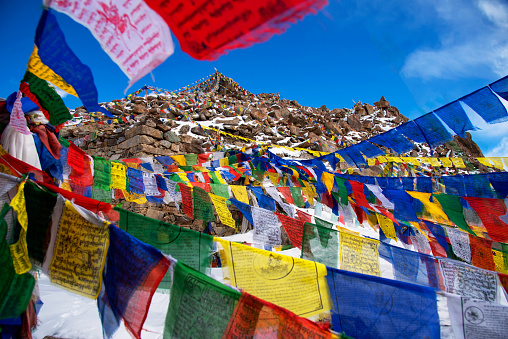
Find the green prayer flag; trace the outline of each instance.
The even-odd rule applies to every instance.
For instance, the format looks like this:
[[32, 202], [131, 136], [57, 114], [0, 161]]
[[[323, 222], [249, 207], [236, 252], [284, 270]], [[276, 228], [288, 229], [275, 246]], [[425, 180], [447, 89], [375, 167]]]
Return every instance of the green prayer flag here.
[[36, 184], [28, 181], [24, 187], [24, 195], [26, 204], [28, 223], [27, 234], [26, 238], [29, 256], [41, 264], [44, 260], [45, 252], [44, 247], [47, 230], [50, 225], [53, 209], [56, 203], [57, 195], [48, 191], [40, 189]]
[[476, 237], [476, 235], [466, 222], [463, 213], [463, 207], [460, 202], [461, 197], [459, 196], [443, 194], [433, 194], [432, 197], [437, 199], [443, 209], [445, 213], [454, 224], [458, 227]]
[[230, 199], [229, 191], [229, 187], [228, 185], [220, 184], [210, 184], [213, 194], [223, 197], [227, 199]]
[[[339, 232], [330, 228], [310, 223], [305, 223], [303, 232], [301, 257], [310, 260], [318, 262], [330, 267], [339, 268]], [[316, 221], [325, 224], [328, 222], [315, 218]]]
[[99, 157], [93, 155], [94, 165], [94, 183], [93, 188], [100, 189], [106, 191], [110, 191], [111, 171], [111, 164], [109, 160]]
[[[140, 240], [156, 248], [165, 254], [171, 255], [175, 259], [184, 263], [201, 272], [206, 274], [209, 270], [211, 266], [211, 258], [213, 251], [213, 237], [209, 235], [146, 217], [117, 207], [115, 208], [120, 214], [119, 224], [120, 228]], [[161, 288], [169, 288], [170, 279], [164, 278]]]
[[73, 118], [63, 101], [54, 88], [49, 85], [46, 81], [39, 78], [27, 70], [22, 81], [27, 82], [30, 90], [36, 97], [42, 107], [50, 113], [50, 123], [55, 126], [57, 126]]
[[332, 194], [341, 205], [346, 206], [348, 205], [348, 196], [347, 189], [345, 185], [346, 179], [336, 176], [335, 177], [335, 182], [338, 187], [339, 191], [340, 201], [338, 198], [337, 193], [333, 192], [332, 193]]
[[15, 318], [25, 311], [31, 298], [33, 289], [35, 285], [35, 278], [28, 272], [20, 275], [16, 274], [14, 269], [12, 257], [6, 240], [7, 230], [7, 224], [4, 218], [10, 208], [9, 204], [5, 204], [0, 214], [0, 319]]
[[164, 338], [203, 338], [218, 339], [222, 338], [237, 303], [241, 295], [241, 293], [179, 262], [178, 261], [174, 270], [173, 283], [170, 294], [170, 301], [165, 321]]
[[197, 165], [198, 161], [198, 154], [185, 154], [184, 156], [186, 161], [186, 165], [188, 166], [192, 166]]
[[303, 199], [301, 187], [290, 187], [290, 192], [291, 194], [295, 205], [299, 207], [303, 208], [305, 207], [305, 203]]
[[193, 197], [194, 215], [194, 219], [206, 221], [215, 221], [215, 216], [213, 210], [212, 203], [207, 191], [199, 187], [193, 187]]
[[108, 203], [112, 203], [112, 194], [111, 189], [107, 190], [105, 190], [98, 188], [92, 187], [92, 199]]

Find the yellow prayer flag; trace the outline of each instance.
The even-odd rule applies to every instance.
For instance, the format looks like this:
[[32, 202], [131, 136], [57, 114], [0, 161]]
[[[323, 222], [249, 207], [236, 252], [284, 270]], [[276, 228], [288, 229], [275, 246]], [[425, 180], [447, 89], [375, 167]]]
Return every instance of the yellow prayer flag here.
[[177, 166], [186, 166], [186, 160], [184, 155], [173, 155], [169, 157], [179, 165]]
[[278, 173], [268, 172], [268, 176], [273, 185], [276, 186], [278, 185], [280, 178]]
[[441, 162], [444, 167], [453, 167], [453, 163], [452, 162], [449, 158], [444, 157], [440, 157], [442, 158], [439, 158]]
[[377, 158], [379, 162], [380, 163], [384, 163], [388, 162], [386, 157], [382, 156], [378, 156]]
[[505, 256], [508, 256], [508, 253], [504, 253], [501, 251], [496, 250], [492, 249], [493, 257], [496, 268], [496, 271], [503, 274], [508, 274], [508, 269], [507, 260], [505, 260]]
[[231, 185], [228, 187], [230, 187], [232, 191], [235, 198], [240, 201], [244, 203], [249, 204], [249, 200], [247, 190], [245, 186], [239, 185]]
[[332, 306], [326, 280], [326, 266], [319, 263], [283, 255], [279, 253], [267, 251], [236, 243], [214, 238], [222, 247], [219, 252], [222, 260], [224, 278], [226, 282], [255, 296], [289, 310], [301, 316], [308, 317], [329, 311]]
[[143, 194], [139, 194], [127, 191], [128, 190], [122, 190], [122, 192], [124, 196], [126, 201], [131, 202], [133, 202], [139, 204], [143, 204], [147, 202], [146, 196]]
[[415, 166], [421, 166], [421, 164], [419, 160], [418, 159], [418, 158], [413, 157], [409, 157], [407, 158], [409, 163]]
[[21, 228], [17, 242], [9, 246], [9, 249], [12, 257], [14, 269], [17, 274], [22, 274], [28, 272], [32, 266], [29, 258], [26, 238], [28, 226], [28, 218], [24, 194], [25, 180], [19, 184], [17, 193], [10, 203], [11, 206], [17, 214], [17, 218]]
[[313, 201], [314, 195], [315, 197], [314, 190], [310, 187], [302, 187], [302, 192], [308, 200], [309, 204], [313, 206], [314, 204], [314, 199]]
[[451, 160], [453, 164], [456, 168], [466, 168], [465, 164], [462, 158], [451, 158]]
[[221, 159], [220, 160], [220, 166], [222, 167], [229, 166], [229, 159], [227, 158], [223, 158]]
[[489, 158], [481, 157], [477, 157], [476, 159], [482, 164], [488, 167], [492, 167], [492, 163], [491, 165]]
[[427, 213], [434, 217], [437, 221], [443, 219], [448, 222], [450, 221], [447, 216], [441, 208], [441, 206], [434, 203], [430, 201], [432, 193], [428, 193], [412, 191], [405, 191], [414, 198], [420, 201], [424, 206]]
[[379, 241], [362, 237], [347, 233], [341, 231], [340, 236], [340, 259], [341, 269], [349, 271], [377, 276], [381, 276], [379, 260], [379, 254], [378, 250], [379, 246]]
[[396, 231], [395, 230], [394, 225], [392, 220], [385, 216], [381, 214], [377, 214], [379, 225], [386, 237], [394, 240], [397, 241]]
[[429, 159], [428, 157], [431, 166], [436, 167], [441, 167], [442, 165], [439, 160], [438, 158], [430, 157]]
[[504, 166], [501, 157], [491, 157], [490, 160], [492, 163], [494, 167], [499, 169], [504, 170]]
[[403, 162], [401, 158], [400, 157], [396, 157], [388, 156], [386, 158], [388, 162], [401, 163]]
[[42, 79], [50, 82], [62, 90], [78, 98], [78, 96], [74, 88], [69, 84], [60, 76], [56, 74], [53, 70], [43, 63], [38, 55], [38, 50], [36, 46], [34, 46], [34, 49], [29, 59], [27, 66], [28, 71]]
[[376, 164], [376, 158], [371, 158], [367, 159], [368, 166], [375, 166]]
[[110, 187], [112, 188], [125, 190], [126, 189], [127, 179], [126, 169], [127, 169], [126, 165], [119, 163], [115, 162], [111, 162], [111, 176]]
[[328, 193], [330, 193], [333, 187], [335, 177], [334, 174], [325, 171], [323, 172], [322, 173], [321, 180], [327, 189]]
[[227, 206], [227, 202], [226, 204], [227, 199], [223, 197], [215, 195], [216, 194], [209, 193], [209, 195], [221, 222], [225, 225], [236, 229], [236, 225], [231, 213]]
[[504, 157], [502, 158], [504, 165], [504, 167], [508, 168], [508, 157]]
[[429, 158], [425, 157], [418, 157], [417, 159], [423, 164], [430, 164], [430, 162]]
[[102, 273], [107, 255], [109, 244], [109, 222], [96, 220], [96, 223], [90, 221], [78, 212], [72, 204], [67, 200], [60, 218], [58, 229], [54, 243], [51, 260], [49, 264], [48, 271], [51, 282], [80, 295], [93, 299], [97, 298], [101, 289], [102, 279]]

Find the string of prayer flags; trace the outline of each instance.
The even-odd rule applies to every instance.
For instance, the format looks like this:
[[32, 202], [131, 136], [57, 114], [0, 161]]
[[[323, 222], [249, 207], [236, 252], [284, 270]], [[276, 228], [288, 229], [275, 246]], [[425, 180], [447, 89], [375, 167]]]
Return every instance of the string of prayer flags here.
[[121, 320], [123, 320], [127, 330], [134, 338], [141, 338], [141, 332], [143, 324], [147, 316], [153, 295], [171, 263], [157, 250], [153, 247], [144, 243], [113, 225], [109, 225], [109, 246], [107, 258], [107, 264], [103, 274], [104, 278], [101, 292], [97, 300], [99, 313], [103, 327], [103, 332], [106, 338], [111, 338], [120, 325]]
[[[224, 54], [229, 50], [239, 48], [245, 48], [255, 43], [265, 41], [273, 35], [283, 33], [289, 23], [293, 23], [310, 13], [315, 13], [328, 3], [323, 0], [304, 1], [300, 0], [285, 0], [278, 6], [274, 6], [266, 0], [247, 4], [231, 3], [224, 0], [204, 5], [200, 3], [174, 2], [170, 4], [157, 0], [149, 0], [145, 2], [156, 12], [160, 14], [180, 43], [182, 50], [194, 58], [201, 60], [213, 60]], [[207, 25], [200, 24], [206, 18]], [[214, 16], [208, 16], [211, 12]]]
[[[232, 228], [237, 228], [236, 225], [235, 220], [234, 220], [230, 211], [227, 206], [227, 202], [225, 202], [229, 199], [210, 193], [209, 195], [217, 213], [222, 224], [223, 224]], [[223, 186], [225, 185], [220, 185]]]
[[255, 206], [251, 206], [251, 210], [253, 222], [254, 230], [253, 241], [257, 243], [264, 244], [270, 246], [277, 246], [281, 244], [281, 240], [280, 223], [277, 217], [272, 211], [261, 208]]
[[0, 213], [0, 319], [15, 318], [21, 315], [27, 308], [32, 296], [32, 292], [35, 285], [35, 279], [30, 273], [18, 274], [16, 272], [6, 238], [8, 230], [8, 226], [5, 217], [10, 208], [6, 203]]
[[89, 67], [83, 64], [66, 43], [65, 38], [58, 24], [55, 16], [46, 8], [42, 14], [36, 30], [35, 43], [38, 48], [38, 53], [41, 61], [73, 87], [86, 108], [90, 112], [101, 112], [107, 116], [112, 117], [114, 116], [103, 108], [98, 105], [98, 94], [94, 82], [92, 73]]
[[[103, 49], [130, 79], [129, 87], [150, 72], [174, 52], [173, 44], [168, 27], [159, 15], [150, 9], [144, 1], [140, 0], [106, 4], [97, 0], [78, 2], [74, 5], [64, 2], [49, 2], [50, 7], [68, 15], [76, 21], [88, 28], [100, 44]], [[107, 29], [109, 23], [113, 25], [112, 29]], [[105, 24], [102, 20], [107, 20]]]
[[52, 217], [51, 238], [43, 265], [43, 270], [49, 277], [51, 282], [73, 292], [95, 300], [101, 290], [102, 275], [109, 243], [109, 234], [108, 223], [91, 212], [79, 207], [59, 196]]
[[354, 338], [393, 338], [397, 336], [439, 338], [440, 334], [439, 318], [435, 291], [431, 288], [392, 280], [332, 268], [328, 268], [327, 280], [335, 307], [332, 311], [332, 322], [333, 330], [337, 332], [343, 332]]
[[309, 337], [318, 339], [333, 338], [337, 338], [334, 334], [315, 323], [305, 318], [300, 317], [293, 313], [281, 307], [258, 298], [250, 294], [243, 292], [237, 303], [232, 316], [223, 337], [228, 338], [241, 338], [246, 337], [251, 338], [264, 337], [268, 336], [273, 337], [283, 337], [300, 338]]
[[241, 295], [241, 293], [189, 267], [182, 263], [177, 262], [174, 269], [173, 280], [170, 295], [170, 300], [165, 321], [164, 334], [164, 338], [221, 338], [227, 327], [236, 305]]
[[379, 245], [379, 241], [362, 237], [344, 232], [340, 232], [340, 268], [343, 270], [376, 276], [380, 276], [381, 274], [378, 249]]
[[199, 187], [194, 187], [192, 191], [193, 199], [193, 218], [199, 220], [207, 221], [211, 221], [215, 222], [215, 217], [213, 212], [212, 203], [210, 198], [208, 192], [203, 189]]
[[[120, 213], [119, 227], [139, 240], [152, 246], [159, 250], [163, 253], [171, 256], [177, 260], [203, 273], [207, 273], [211, 265], [211, 256], [213, 252], [213, 238], [209, 235], [153, 219], [116, 207], [114, 209]], [[162, 288], [169, 288], [169, 284], [163, 284]], [[163, 283], [169, 283], [165, 279]]]
[[285, 308], [303, 317], [309, 317], [329, 311], [331, 307], [330, 297], [326, 283], [326, 269], [324, 265], [306, 260], [285, 256], [281, 254], [267, 251], [236, 243], [214, 238], [222, 247], [219, 252], [222, 260], [224, 280], [228, 283], [238, 288], [257, 297]]

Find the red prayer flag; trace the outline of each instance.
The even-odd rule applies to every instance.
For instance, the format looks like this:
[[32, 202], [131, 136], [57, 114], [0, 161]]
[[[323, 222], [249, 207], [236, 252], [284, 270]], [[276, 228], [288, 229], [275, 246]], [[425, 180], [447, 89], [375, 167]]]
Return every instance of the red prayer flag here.
[[350, 185], [351, 184], [355, 200], [358, 205], [364, 207], [368, 209], [372, 209], [368, 202], [365, 196], [364, 189], [364, 184], [360, 182], [349, 180]]
[[311, 219], [312, 217], [311, 215], [307, 213], [297, 209], [296, 211], [299, 218], [301, 220], [304, 222], [312, 223]]
[[275, 213], [285, 230], [292, 244], [296, 247], [301, 249], [302, 247], [303, 230], [305, 221], [295, 219], [288, 216], [277, 213]]
[[273, 34], [282, 34], [290, 24], [302, 19], [306, 15], [310, 13], [314, 14], [327, 4], [327, 0], [279, 0], [275, 2], [264, 0], [250, 1], [206, 0], [186, 1], [146, 0], [147, 4], [164, 19], [180, 43], [181, 49], [193, 57], [200, 60], [213, 60], [224, 54], [229, 50], [248, 47], [253, 44], [267, 41]]
[[283, 196], [286, 199], [287, 203], [294, 205], [294, 201], [291, 194], [290, 189], [289, 187], [276, 187]]
[[86, 154], [84, 151], [77, 147], [74, 143], [70, 142], [70, 145], [68, 153], [68, 162], [69, 166], [73, 169], [79, 174], [84, 174], [84, 170]]
[[492, 249], [492, 241], [487, 239], [473, 236], [469, 234], [469, 239], [471, 252], [472, 256], [472, 265], [478, 267], [488, 270], [492, 271], [496, 271], [496, 268], [493, 256]]
[[180, 183], [178, 183], [182, 197], [182, 205], [184, 213], [192, 219], [194, 219], [193, 212], [193, 205], [192, 192], [191, 188], [184, 184]]
[[502, 221], [499, 217], [507, 214], [507, 209], [503, 199], [494, 199], [474, 197], [463, 197], [475, 211], [478, 215], [487, 231], [489, 236], [492, 240], [497, 242], [508, 243], [508, 224]]

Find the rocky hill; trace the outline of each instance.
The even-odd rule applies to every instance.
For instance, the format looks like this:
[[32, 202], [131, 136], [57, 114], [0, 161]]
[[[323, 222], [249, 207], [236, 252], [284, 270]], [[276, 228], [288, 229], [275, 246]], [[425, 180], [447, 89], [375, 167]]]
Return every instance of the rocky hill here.
[[[79, 125], [65, 127], [61, 132], [64, 138], [77, 140], [79, 146], [89, 154], [112, 159], [138, 158], [187, 153], [201, 153], [211, 150], [219, 140], [228, 148], [252, 147], [255, 143], [224, 135], [219, 138], [218, 133], [205, 127], [215, 128], [233, 135], [265, 143], [328, 152], [356, 143], [398, 126], [409, 120], [384, 98], [372, 104], [358, 102], [351, 108], [335, 108], [330, 110], [324, 105], [318, 108], [302, 106], [295, 100], [282, 99], [276, 94], [265, 93], [254, 95], [229, 78], [217, 72], [208, 79], [178, 92], [170, 92], [148, 88], [137, 95], [105, 104], [117, 119], [102, 119], [92, 116], [81, 106], [73, 111], [76, 121], [81, 121]], [[436, 149], [432, 156], [439, 157], [453, 156], [480, 157], [484, 155], [468, 134], [467, 139], [455, 136], [454, 140]], [[429, 148], [423, 144], [417, 144], [415, 149], [406, 156], [431, 156]]]

